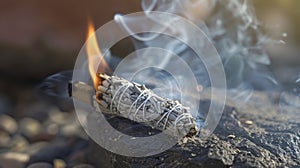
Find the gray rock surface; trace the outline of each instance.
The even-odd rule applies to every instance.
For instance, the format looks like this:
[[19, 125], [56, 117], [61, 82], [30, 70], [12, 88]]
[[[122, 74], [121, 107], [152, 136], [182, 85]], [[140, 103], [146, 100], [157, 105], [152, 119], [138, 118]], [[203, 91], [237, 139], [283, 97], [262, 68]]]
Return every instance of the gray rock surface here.
[[[182, 145], [177, 145], [170, 149], [160, 154], [154, 156], [143, 158], [131, 158], [114, 154], [103, 149], [96, 144], [92, 144], [90, 150], [91, 162], [98, 166], [121, 167], [281, 167], [286, 166], [291, 167], [300, 165], [300, 109], [289, 105], [278, 107], [279, 94], [275, 93], [269, 93], [255, 92], [247, 102], [242, 102], [232, 99], [230, 90], [223, 115], [217, 127], [214, 132], [208, 139], [204, 140], [197, 139], [191, 140]], [[204, 92], [202, 96], [202, 104], [209, 100], [209, 92]], [[216, 99], [215, 101], [221, 101]]]

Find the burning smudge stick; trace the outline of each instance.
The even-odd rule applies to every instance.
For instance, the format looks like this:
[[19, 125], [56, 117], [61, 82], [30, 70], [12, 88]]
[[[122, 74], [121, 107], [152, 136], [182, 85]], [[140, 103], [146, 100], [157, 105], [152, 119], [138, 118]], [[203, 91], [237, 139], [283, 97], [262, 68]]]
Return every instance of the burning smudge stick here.
[[109, 76], [105, 74], [98, 74], [100, 81], [96, 90], [96, 94], [94, 97], [94, 105], [97, 110], [108, 114], [120, 116], [152, 127], [153, 128], [163, 131], [167, 134], [173, 136], [180, 138], [185, 137], [183, 136], [191, 137], [196, 135], [198, 130], [196, 124], [195, 119], [190, 113], [188, 108], [184, 107], [177, 101], [165, 98], [160, 97], [144, 86], [115, 76]]

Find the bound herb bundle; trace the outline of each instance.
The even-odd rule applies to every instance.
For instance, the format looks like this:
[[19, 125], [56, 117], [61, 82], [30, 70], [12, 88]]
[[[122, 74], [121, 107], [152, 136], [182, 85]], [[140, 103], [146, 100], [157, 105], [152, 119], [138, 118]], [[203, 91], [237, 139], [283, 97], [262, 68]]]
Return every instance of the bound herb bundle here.
[[190, 113], [188, 108], [183, 106], [177, 101], [161, 97], [157, 95], [143, 85], [138, 84], [134, 82], [131, 82], [125, 79], [114, 76], [109, 76], [105, 74], [98, 74], [100, 81], [96, 89], [96, 93], [94, 97], [94, 105], [98, 111], [109, 114], [123, 117], [143, 124], [159, 130], [163, 131], [169, 135], [176, 137], [181, 138], [185, 136], [191, 137], [196, 135], [198, 131], [196, 124], [195, 119]]

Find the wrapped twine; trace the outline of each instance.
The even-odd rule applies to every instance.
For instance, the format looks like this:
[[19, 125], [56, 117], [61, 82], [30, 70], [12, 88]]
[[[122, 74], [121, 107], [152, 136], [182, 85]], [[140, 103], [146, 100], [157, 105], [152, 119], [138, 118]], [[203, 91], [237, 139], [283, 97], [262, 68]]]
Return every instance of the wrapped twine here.
[[149, 89], [142, 85], [114, 76], [109, 76], [105, 74], [98, 74], [100, 81], [96, 90], [96, 94], [94, 97], [94, 105], [98, 111], [108, 114], [119, 116], [132, 120], [162, 131], [169, 135], [180, 138], [185, 137], [192, 137], [196, 135], [198, 131], [196, 124], [195, 119], [190, 113], [188, 108], [184, 107], [177, 101], [161, 97], [155, 94]]

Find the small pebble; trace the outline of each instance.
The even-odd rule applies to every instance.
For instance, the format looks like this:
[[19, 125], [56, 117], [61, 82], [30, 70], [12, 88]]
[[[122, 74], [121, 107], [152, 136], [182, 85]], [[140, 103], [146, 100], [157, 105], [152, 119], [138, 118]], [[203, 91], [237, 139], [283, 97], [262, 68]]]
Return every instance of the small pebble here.
[[64, 160], [59, 159], [55, 159], [53, 162], [54, 166], [54, 168], [65, 168], [66, 166], [66, 164]]
[[94, 166], [87, 164], [79, 164], [81, 165], [77, 165], [72, 168], [96, 168]]
[[51, 135], [56, 135], [58, 133], [59, 129], [57, 124], [52, 124], [48, 125], [46, 129], [47, 129], [47, 133]]
[[194, 157], [197, 155], [193, 153], [192, 154], [191, 152], [191, 156]]
[[1, 131], [0, 129], [0, 148], [3, 147], [9, 147], [9, 143], [11, 139], [8, 133], [4, 131]]
[[231, 134], [232, 135], [228, 135], [227, 138], [232, 139], [236, 137], [235, 135]]
[[244, 122], [246, 123], [244, 124], [252, 125], [253, 123], [253, 121], [249, 120], [248, 120]]
[[12, 150], [16, 151], [20, 151], [27, 147], [29, 143], [23, 136], [19, 135], [14, 135], [16, 136], [13, 136], [9, 144], [9, 146], [10, 146]]
[[21, 168], [25, 167], [25, 165], [28, 161], [30, 157], [28, 154], [19, 153], [13, 152], [7, 152], [9, 153], [4, 153], [0, 155], [0, 167], [7, 168]]
[[73, 136], [79, 134], [80, 129], [81, 130], [80, 126], [79, 126], [76, 124], [68, 124], [70, 125], [66, 125], [61, 128], [61, 131], [63, 135], [68, 136], [66, 137]]
[[51, 122], [55, 123], [59, 125], [63, 125], [68, 124], [74, 122], [74, 118], [75, 120], [74, 116], [67, 113], [64, 113], [57, 110], [53, 110], [49, 113], [49, 117], [51, 121]]
[[37, 162], [39, 163], [34, 163], [29, 165], [27, 168], [52, 168], [54, 167], [50, 164], [45, 162]]
[[85, 149], [81, 149], [77, 151], [76, 151], [69, 155], [67, 161], [66, 161], [68, 164], [68, 166], [73, 166], [84, 163], [87, 163], [87, 151], [89, 150]]
[[41, 133], [42, 129], [42, 127], [39, 121], [36, 120], [31, 118], [25, 118], [21, 119], [19, 123], [20, 128], [20, 132], [24, 135], [29, 138], [31, 138], [36, 135], [40, 133]]
[[17, 131], [18, 127], [17, 122], [11, 117], [7, 115], [0, 115], [0, 130], [3, 130], [9, 133], [9, 134], [13, 134]]

